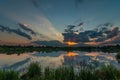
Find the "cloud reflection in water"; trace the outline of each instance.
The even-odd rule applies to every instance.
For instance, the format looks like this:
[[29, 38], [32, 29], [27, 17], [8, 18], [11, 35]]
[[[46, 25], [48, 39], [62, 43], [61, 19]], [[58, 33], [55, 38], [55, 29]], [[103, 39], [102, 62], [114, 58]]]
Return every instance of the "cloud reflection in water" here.
[[[14, 69], [15, 66], [16, 70], [20, 71], [25, 68], [31, 63], [34, 62], [38, 62], [41, 66], [46, 67], [50, 66], [48, 67], [54, 68], [62, 66], [73, 66], [75, 68], [85, 67], [90, 66], [95, 67], [99, 68], [98, 67], [103, 65], [103, 64], [107, 65], [105, 64], [112, 64], [118, 67], [120, 66], [117, 62], [115, 58], [116, 53], [107, 54], [109, 53], [97, 52], [64, 52], [62, 51], [58, 52], [54, 52], [48, 53], [36, 52], [29, 54], [28, 53], [22, 54], [19, 56], [12, 54], [14, 55], [5, 55], [1, 57], [4, 57], [0, 59], [0, 68], [6, 67], [2, 65], [6, 65], [7, 66], [6, 68], [10, 67], [10, 68]], [[15, 58], [20, 59], [16, 61]], [[12, 63], [8, 62], [11, 61], [12, 61]], [[23, 65], [18, 65], [21, 64]], [[9, 61], [8, 59], [9, 57]], [[28, 58], [29, 58], [28, 60], [27, 58]], [[26, 62], [26, 58], [27, 60]]]

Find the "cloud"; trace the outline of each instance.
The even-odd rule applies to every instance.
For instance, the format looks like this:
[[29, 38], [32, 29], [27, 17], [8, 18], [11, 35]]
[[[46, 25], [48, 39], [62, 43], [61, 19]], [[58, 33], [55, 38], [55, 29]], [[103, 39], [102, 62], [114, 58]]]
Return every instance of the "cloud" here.
[[75, 0], [75, 6], [77, 7], [83, 2], [85, 1], [83, 0]]
[[74, 32], [73, 29], [77, 26], [73, 25], [69, 25], [68, 25], [66, 30], [65, 28], [65, 32], [70, 33]]
[[105, 25], [103, 26], [112, 27], [113, 25], [113, 23], [108, 22], [102, 25]]
[[[36, 0], [13, 0], [11, 1], [7, 0], [5, 1], [4, 0], [2, 1], [1, 0], [0, 7], [1, 12], [0, 15], [1, 13], [6, 17], [10, 17], [8, 18], [14, 20], [14, 24], [10, 19], [9, 22], [9, 24], [10, 22], [13, 23], [12, 25], [17, 25], [16, 24], [17, 22], [21, 22], [23, 25], [23, 23], [27, 23], [28, 26], [29, 24], [29, 29], [32, 29], [35, 33], [36, 31], [37, 35], [33, 35], [31, 36], [38, 40], [58, 40], [62, 42], [63, 41], [63, 37], [60, 32], [56, 30], [56, 29], [51, 22], [44, 14], [45, 13], [43, 13], [41, 8], [38, 9], [40, 10], [36, 9], [37, 6], [35, 5], [39, 3], [36, 3], [40, 1]], [[9, 1], [9, 5], [6, 3]], [[24, 25], [24, 30], [26, 30], [25, 27]], [[13, 27], [13, 26], [12, 27], [14, 29], [16, 26]], [[23, 27], [20, 29], [23, 30]], [[29, 31], [27, 32], [31, 32], [33, 31]], [[11, 24], [10, 24], [10, 28], [11, 26]], [[7, 24], [2, 24], [5, 25]], [[3, 1], [5, 2], [3, 3]]]
[[95, 42], [102, 42], [106, 40], [106, 38], [102, 37], [100, 37], [96, 39]]
[[81, 22], [77, 25], [80, 26], [81, 26], [85, 23]]
[[[85, 42], [89, 41], [88, 34], [87, 36], [86, 32], [80, 32], [81, 27], [83, 24], [83, 22], [79, 23], [77, 26], [73, 25], [69, 25], [68, 24], [67, 29], [63, 30], [66, 32], [61, 34], [64, 36], [64, 42], [72, 41], [77, 42]], [[75, 30], [76, 27], [80, 27], [80, 29], [79, 30]]]
[[112, 26], [113, 28], [113, 24], [109, 22], [101, 24], [100, 24], [96, 27], [96, 31], [99, 32], [104, 32], [108, 31]]
[[32, 40], [32, 37], [30, 35], [23, 32], [19, 29], [15, 30], [16, 29], [13, 29], [10, 31], [17, 34], [30, 40]]
[[111, 38], [118, 35], [119, 31], [119, 27], [114, 27], [108, 35], [107, 38]]
[[[119, 27], [113, 27], [115, 26], [111, 23], [107, 22], [108, 23], [101, 24], [97, 26], [96, 30], [92, 30], [95, 32], [89, 35], [91, 38], [99, 38], [95, 41], [99, 42], [104, 41], [108, 39], [112, 38], [118, 35], [119, 33]], [[111, 29], [112, 27], [112, 31]]]
[[74, 0], [78, 3], [81, 3], [85, 0]]
[[[42, 39], [40, 40], [46, 39], [50, 39], [50, 37], [40, 33], [36, 32], [35, 33], [32, 29], [25, 27], [28, 25], [23, 24], [19, 24], [19, 25], [21, 29], [17, 28], [19, 29], [11, 29], [11, 28], [0, 25], [0, 31], [5, 32], [6, 31], [11, 34], [12, 33], [14, 33], [18, 35], [28, 39], [31, 40], [34, 38], [36, 40]], [[30, 32], [30, 33], [34, 35], [32, 36], [26, 32]], [[24, 32], [20, 29], [26, 30]], [[32, 37], [33, 37], [33, 38], [32, 39]]]
[[82, 42], [88, 42], [89, 41], [89, 37], [87, 36], [88, 35], [83, 32], [82, 32], [78, 34], [72, 33], [63, 33], [64, 38], [64, 42], [72, 41], [75, 42], [79, 42], [77, 43]]
[[37, 9], [39, 6], [37, 2], [37, 0], [31, 0], [32, 3]]
[[104, 2], [105, 1], [109, 2], [111, 0], [74, 0], [75, 4], [76, 8], [77, 7], [83, 3], [90, 3], [88, 4], [92, 3], [100, 1], [98, 2]]
[[64, 46], [62, 43], [56, 40], [48, 41], [41, 41], [37, 40], [39, 41], [35, 41], [31, 42], [34, 43], [44, 46], [44, 45], [47, 46]]
[[28, 28], [28, 25], [23, 23], [18, 23], [19, 26], [24, 30], [31, 33], [32, 34], [36, 35], [37, 33], [32, 30], [33, 29]]
[[61, 42], [63, 41], [63, 37], [60, 32], [58, 32], [51, 22], [45, 17], [43, 16], [37, 16], [37, 20], [39, 21], [35, 22], [37, 24], [31, 26], [34, 26], [35, 31], [41, 34], [43, 34], [48, 37], [50, 38], [45, 40], [57, 40]]
[[[64, 30], [65, 32], [70, 33], [78, 32], [82, 30], [84, 28], [81, 27], [84, 23], [85, 22], [81, 22], [77, 25], [67, 25], [67, 29]], [[79, 27], [79, 30], [75, 30], [76, 27]]]
[[[110, 41], [112, 39], [113, 40], [114, 39], [115, 41], [116, 37], [117, 36], [118, 36], [120, 32], [119, 29], [119, 27], [114, 27], [114, 25], [112, 23], [109, 22], [105, 23], [98, 25], [95, 29], [91, 30], [84, 31], [80, 32], [78, 31], [76, 35], [76, 31], [73, 29], [76, 27], [78, 27], [73, 25], [68, 26], [64, 33], [62, 33], [64, 37], [64, 42], [72, 41], [80, 43], [91, 42], [97, 42], [102, 44], [102, 43]], [[78, 24], [81, 25], [83, 25], [83, 23]]]
[[26, 38], [30, 40], [32, 40], [32, 37], [29, 35], [23, 32], [19, 29], [11, 29], [8, 27], [7, 27], [0, 25], [0, 31], [4, 32], [5, 31], [9, 32], [10, 33], [14, 33], [18, 35]]

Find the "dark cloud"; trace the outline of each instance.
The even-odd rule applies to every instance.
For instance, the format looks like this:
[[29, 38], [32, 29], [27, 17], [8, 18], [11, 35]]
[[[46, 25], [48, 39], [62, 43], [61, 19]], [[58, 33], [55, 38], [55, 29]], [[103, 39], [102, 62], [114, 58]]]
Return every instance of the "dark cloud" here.
[[77, 26], [73, 25], [69, 25], [67, 26], [69, 30], [71, 30], [75, 28]]
[[85, 0], [75, 0], [75, 6], [77, 7]]
[[30, 40], [33, 38], [29, 35], [23, 32], [19, 29], [11, 29], [8, 27], [7, 27], [0, 25], [0, 31], [4, 32], [5, 31], [9, 32], [10, 33], [14, 33], [21, 36], [26, 38]]
[[75, 0], [75, 2], [80, 3], [81, 3], [85, 0]]
[[10, 31], [17, 34], [30, 40], [32, 40], [32, 37], [29, 35], [23, 32], [19, 29], [15, 30], [16, 29], [13, 29]]
[[118, 27], [114, 27], [108, 35], [107, 38], [111, 38], [118, 35], [119, 31], [119, 28]]
[[32, 30], [33, 29], [28, 28], [28, 25], [27, 24], [19, 23], [17, 24], [24, 30], [31, 33], [32, 34], [36, 35], [37, 33]]
[[113, 26], [113, 23], [108, 22], [104, 24], [104, 26], [111, 27]]
[[108, 23], [100, 24], [96, 27], [96, 31], [99, 32], [105, 32], [109, 30], [113, 25], [112, 23], [106, 22]]
[[[85, 22], [81, 22], [77, 25], [67, 25], [67, 29], [64, 30], [65, 32], [70, 33], [78, 32], [84, 29], [81, 27], [84, 23]], [[76, 27], [79, 27], [79, 30], [75, 30]]]
[[[75, 26], [76, 28], [77, 26], [71, 25], [67, 27], [67, 30], [66, 28], [64, 33], [61, 34], [64, 36], [64, 42], [72, 41], [76, 42], [80, 43], [78, 42], [84, 42], [82, 43], [87, 42], [95, 41], [98, 42], [103, 42], [108, 39], [111, 39], [116, 36], [120, 33], [119, 28], [120, 27], [112, 27], [115, 26], [111, 23], [108, 22], [103, 24], [98, 25], [95, 29], [86, 31], [82, 32], [84, 31], [81, 32], [80, 30], [74, 30]], [[81, 22], [78, 26], [80, 25], [80, 26], [84, 24], [82, 23]], [[110, 29], [113, 28], [112, 30]]]
[[[113, 37], [117, 36], [119, 32], [119, 27], [113, 27], [113, 24], [108, 22], [107, 23], [101, 24], [97, 26], [96, 30], [93, 31], [89, 36], [92, 38], [99, 38], [95, 41], [97, 42], [104, 41]], [[113, 28], [111, 31], [112, 26]]]
[[103, 37], [99, 37], [101, 38], [96, 39], [95, 42], [102, 42], [107, 39]]
[[85, 23], [82, 22], [77, 25], [80, 26], [81, 26]]
[[71, 33], [63, 33], [64, 38], [64, 42], [72, 41], [75, 42], [88, 42], [89, 40], [88, 35], [87, 37], [87, 33], [86, 35], [84, 32], [79, 34]]
[[[69, 25], [67, 26], [67, 29], [65, 29], [65, 33], [62, 34], [64, 36], [64, 42], [67, 42], [67, 41], [74, 41], [74, 42], [86, 42], [86, 41], [89, 41], [88, 35], [83, 32], [80, 33], [78, 32], [80, 31], [82, 25], [83, 25], [83, 22], [79, 23], [77, 26], [74, 25]], [[76, 27], [80, 27], [80, 29], [77, 30], [75, 30]], [[79, 33], [79, 34], [78, 34]]]
[[105, 1], [109, 2], [111, 0], [74, 0], [75, 4], [76, 8], [77, 7], [83, 3], [89, 2], [93, 3], [99, 1]]
[[42, 46], [63, 46], [65, 45], [60, 42], [56, 40], [48, 41], [41, 41], [37, 40], [39, 41], [35, 41], [31, 42], [34, 43], [38, 44]]
[[91, 38], [94, 38], [102, 36], [102, 33], [101, 32], [93, 31], [95, 30], [91, 30], [83, 32]]
[[65, 28], [65, 32], [69, 33], [73, 33], [74, 32], [74, 28], [77, 26], [74, 25], [68, 25], [66, 30]]
[[37, 0], [31, 0], [32, 3], [37, 9], [39, 6], [37, 2]]
[[40, 33], [35, 32], [29, 28], [25, 27], [25, 25], [21, 24], [19, 24], [20, 28], [21, 28], [26, 31], [23, 32], [21, 29], [12, 29], [8, 27], [6, 27], [2, 25], [0, 25], [0, 31], [5, 32], [5, 31], [11, 34], [12, 33], [14, 33], [18, 35], [26, 38], [30, 40], [32, 40], [32, 39], [31, 35], [27, 34], [27, 32], [30, 32], [31, 34], [35, 34], [33, 35], [40, 37], [37, 39], [41, 38], [46, 39], [50, 39], [50, 37]]

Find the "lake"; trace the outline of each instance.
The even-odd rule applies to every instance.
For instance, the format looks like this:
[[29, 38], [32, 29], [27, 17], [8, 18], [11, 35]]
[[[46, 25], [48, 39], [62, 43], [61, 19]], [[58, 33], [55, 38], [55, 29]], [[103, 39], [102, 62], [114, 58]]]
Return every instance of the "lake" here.
[[118, 68], [120, 68], [120, 64], [118, 62], [115, 57], [116, 53], [112, 53], [96, 52], [82, 52], [78, 51], [68, 52], [63, 51], [60, 51], [56, 52], [48, 52], [50, 53], [42, 52], [33, 52], [23, 53], [19, 55], [17, 54], [13, 54], [9, 55], [5, 54], [0, 54], [0, 69], [15, 70], [20, 72], [24, 71], [28, 67], [30, 63], [34, 62], [38, 62], [43, 68], [45, 67], [56, 68], [62, 66], [73, 66], [76, 70], [81, 67], [85, 67], [89, 66], [91, 67], [98, 68], [103, 65], [113, 64], [114, 65]]

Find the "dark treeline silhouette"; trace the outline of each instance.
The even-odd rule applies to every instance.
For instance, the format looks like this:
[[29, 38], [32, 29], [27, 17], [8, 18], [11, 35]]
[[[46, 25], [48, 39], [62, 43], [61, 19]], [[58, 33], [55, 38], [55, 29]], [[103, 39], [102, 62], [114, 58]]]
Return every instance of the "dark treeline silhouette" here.
[[36, 46], [9, 46], [3, 45], [5, 46], [0, 46], [0, 53], [12, 54], [16, 53], [14, 54], [20, 54], [26, 52], [31, 52], [35, 51], [40, 52], [47, 52], [45, 53], [56, 51], [56, 52], [59, 51], [86, 51], [87, 52], [96, 51], [100, 52], [100, 51], [109, 53], [120, 52], [120, 45], [111, 46], [113, 45], [109, 46], [104, 46], [100, 47], [100, 46], [95, 47], [97, 46], [92, 46], [78, 47], [68, 47], [70, 46], [66, 47], [56, 47], [48, 46], [44, 47]]

